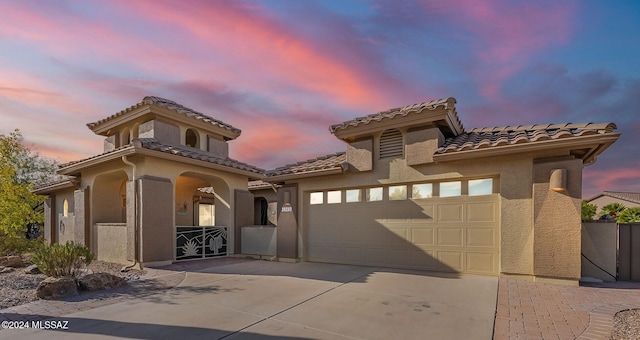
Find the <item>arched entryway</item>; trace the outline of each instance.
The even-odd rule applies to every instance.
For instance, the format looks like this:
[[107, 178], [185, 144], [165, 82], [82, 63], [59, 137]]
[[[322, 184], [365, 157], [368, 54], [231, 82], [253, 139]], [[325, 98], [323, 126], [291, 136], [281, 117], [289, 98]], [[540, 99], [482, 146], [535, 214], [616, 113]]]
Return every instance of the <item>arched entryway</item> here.
[[231, 206], [231, 194], [228, 184], [222, 179], [214, 176], [191, 172], [186, 172], [177, 177], [175, 184], [175, 215], [176, 231], [175, 260], [206, 258], [228, 255], [228, 238], [232, 215]]

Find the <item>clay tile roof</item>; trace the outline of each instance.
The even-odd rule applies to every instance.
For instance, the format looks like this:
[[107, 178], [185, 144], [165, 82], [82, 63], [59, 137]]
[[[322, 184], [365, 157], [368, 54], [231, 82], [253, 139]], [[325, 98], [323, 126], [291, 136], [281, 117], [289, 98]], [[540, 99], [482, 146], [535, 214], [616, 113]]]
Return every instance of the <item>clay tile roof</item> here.
[[264, 174], [265, 170], [230, 158], [222, 158], [213, 156], [205, 152], [190, 148], [181, 146], [169, 145], [163, 144], [159, 142], [154, 138], [140, 138], [139, 140], [143, 148], [156, 151], [159, 151], [183, 157], [200, 160], [228, 167], [259, 174]]
[[607, 191], [603, 191], [602, 193], [597, 195], [589, 200], [590, 201], [602, 196], [608, 196], [613, 198], [617, 198], [623, 200], [629, 201], [635, 203], [640, 204], [640, 193], [630, 192], [619, 192]]
[[96, 127], [115, 118], [123, 115], [145, 105], [153, 105], [166, 108], [167, 109], [173, 111], [177, 114], [205, 122], [225, 129], [239, 135], [241, 130], [216, 119], [170, 100], [155, 96], [145, 96], [142, 101], [132, 106], [106, 118], [86, 125], [92, 130]]
[[[440, 99], [402, 107], [380, 112], [362, 117], [352, 119], [339, 124], [331, 125], [329, 129], [331, 133], [333, 133], [339, 130], [357, 126], [363, 124], [368, 124], [371, 122], [384, 120], [393, 118], [397, 116], [406, 116], [412, 113], [420, 112], [426, 109], [433, 110], [440, 108], [452, 108], [456, 101], [454, 98], [449, 98], [445, 99]], [[462, 128], [462, 123], [457, 115], [455, 115], [456, 123]]]
[[195, 149], [187, 147], [162, 144], [154, 138], [140, 138], [138, 139], [134, 139], [132, 143], [110, 151], [108, 152], [97, 155], [91, 157], [62, 164], [58, 168], [60, 169], [68, 167], [78, 163], [84, 162], [98, 158], [102, 158], [128, 148], [134, 149], [137, 143], [139, 148], [140, 147], [151, 150], [172, 154], [178, 156], [205, 161], [211, 163], [245, 171], [252, 172], [260, 175], [264, 174], [265, 170], [236, 160], [229, 158], [222, 158], [213, 156], [205, 152]]
[[568, 124], [557, 124], [514, 126], [499, 127], [477, 128], [469, 130], [464, 133], [452, 138], [447, 138], [444, 143], [435, 153], [440, 154], [451, 153], [460, 151], [473, 150], [490, 147], [528, 143], [532, 143], [541, 141], [609, 133], [616, 129], [616, 125], [612, 123], [596, 124], [591, 123], [577, 124], [566, 123]]
[[346, 152], [340, 152], [338, 153], [332, 154], [292, 164], [289, 164], [266, 172], [267, 177], [277, 176], [291, 174], [299, 174], [320, 171], [325, 170], [344, 169], [346, 162]]

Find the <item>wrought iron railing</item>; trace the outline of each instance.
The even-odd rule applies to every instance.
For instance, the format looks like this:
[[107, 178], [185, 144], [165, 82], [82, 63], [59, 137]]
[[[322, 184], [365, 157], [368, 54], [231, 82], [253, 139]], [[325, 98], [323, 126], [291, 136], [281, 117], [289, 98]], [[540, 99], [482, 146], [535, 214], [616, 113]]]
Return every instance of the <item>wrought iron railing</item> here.
[[227, 247], [227, 227], [221, 226], [176, 226], [176, 260], [180, 260], [206, 258], [226, 256], [228, 252]]

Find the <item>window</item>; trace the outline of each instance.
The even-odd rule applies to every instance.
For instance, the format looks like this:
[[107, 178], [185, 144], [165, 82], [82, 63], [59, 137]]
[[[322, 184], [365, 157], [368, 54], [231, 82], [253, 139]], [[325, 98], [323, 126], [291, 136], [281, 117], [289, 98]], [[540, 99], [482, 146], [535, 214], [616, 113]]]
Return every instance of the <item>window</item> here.
[[444, 182], [440, 183], [440, 197], [447, 197], [460, 196], [461, 194], [461, 182], [459, 181], [455, 181], [453, 182]]
[[469, 196], [488, 195], [493, 194], [493, 183], [492, 179], [479, 179], [475, 180], [468, 180], [469, 192]]
[[328, 191], [327, 194], [327, 203], [330, 204], [341, 203], [341, 191], [339, 190], [337, 191]]
[[402, 134], [399, 130], [395, 129], [391, 129], [383, 132], [380, 138], [379, 150], [380, 154], [380, 159], [390, 157], [402, 157], [404, 147], [403, 142], [403, 138]]
[[215, 226], [215, 205], [210, 203], [198, 203], [198, 211], [199, 215], [198, 224], [200, 226]]
[[68, 201], [66, 198], [63, 202], [63, 216], [66, 217], [67, 217], [69, 212]]
[[412, 185], [412, 198], [415, 199], [420, 199], [431, 198], [433, 194], [433, 187], [431, 183], [427, 183], [423, 184], [416, 184]]
[[403, 200], [407, 199], [407, 186], [405, 185], [399, 185], [397, 186], [392, 186], [388, 187], [388, 190], [389, 200]]
[[381, 187], [377, 187], [373, 188], [368, 188], [366, 192], [366, 198], [368, 202], [377, 201], [382, 201], [383, 195], [383, 188]]
[[350, 190], [346, 190], [346, 202], [360, 202], [362, 198], [361, 197], [361, 190], [359, 189], [348, 189]]
[[195, 148], [199, 147], [198, 146], [198, 138], [197, 134], [194, 130], [190, 129], [186, 129], [185, 140], [185, 145]]
[[319, 204], [323, 204], [324, 198], [323, 192], [312, 192], [310, 195], [310, 204], [313, 205]]

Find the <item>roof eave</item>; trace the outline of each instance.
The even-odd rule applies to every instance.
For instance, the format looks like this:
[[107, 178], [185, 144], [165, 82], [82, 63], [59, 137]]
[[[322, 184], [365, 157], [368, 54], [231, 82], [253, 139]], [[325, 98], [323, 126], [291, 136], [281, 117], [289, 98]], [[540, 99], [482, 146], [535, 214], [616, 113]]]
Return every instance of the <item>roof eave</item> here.
[[115, 159], [123, 157], [121, 156], [130, 155], [137, 152], [133, 145], [129, 146], [112, 152], [74, 163], [68, 166], [59, 168], [57, 171], [58, 174], [67, 175], [71, 175], [78, 174], [82, 170], [94, 166], [99, 165], [103, 163]]
[[340, 165], [340, 166], [327, 169], [318, 170], [301, 172], [302, 173], [291, 173], [280, 175], [272, 176], [268, 176], [263, 179], [263, 181], [272, 183], [277, 182], [307, 178], [314, 177], [331, 175], [340, 174], [345, 172], [345, 165]]
[[550, 140], [528, 143], [499, 146], [473, 150], [457, 151], [449, 153], [439, 154], [434, 154], [434, 161], [438, 162], [442, 162], [495, 156], [499, 156], [517, 153], [547, 150], [551, 148], [581, 147], [592, 145], [591, 150], [583, 159], [583, 163], [591, 164], [592, 160], [614, 143], [619, 137], [621, 133], [609, 133], [602, 135], [595, 135], [577, 137], [555, 140]]
[[77, 187], [79, 183], [77, 179], [70, 179], [65, 181], [54, 183], [50, 185], [46, 185], [36, 188], [31, 192], [37, 195], [44, 195], [60, 190], [68, 188], [72, 188]]

